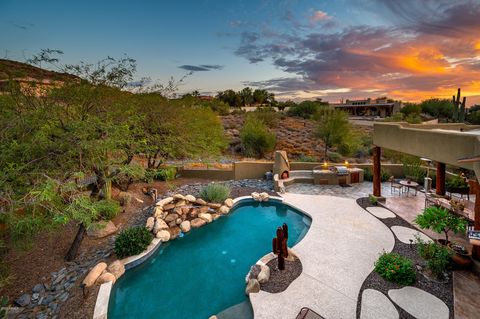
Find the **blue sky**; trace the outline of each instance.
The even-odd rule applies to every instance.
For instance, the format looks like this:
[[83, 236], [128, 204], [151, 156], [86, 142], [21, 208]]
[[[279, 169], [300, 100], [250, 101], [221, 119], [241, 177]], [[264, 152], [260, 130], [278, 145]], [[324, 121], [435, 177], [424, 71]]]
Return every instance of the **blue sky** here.
[[[108, 55], [118, 57], [125, 54], [137, 60], [138, 78], [146, 75], [165, 83], [170, 76], [178, 78], [201, 65], [212, 65], [217, 67], [193, 73], [180, 88], [181, 93], [196, 89], [202, 92], [214, 92], [228, 88], [239, 89], [246, 85], [262, 87], [274, 91], [279, 97], [296, 99], [322, 97], [329, 100], [337, 100], [343, 97], [361, 97], [387, 94], [397, 98], [416, 100], [435, 94], [449, 96], [452, 89], [461, 86], [471, 95], [480, 95], [480, 84], [472, 80], [480, 71], [480, 38], [472, 34], [480, 32], [480, 22], [476, 23], [474, 17], [480, 13], [479, 0], [449, 1], [444, 0], [402, 1], [403, 5], [393, 0], [287, 1], [219, 1], [209, 0], [187, 1], [28, 1], [0, 0], [0, 56], [22, 61], [43, 48], [63, 50], [62, 63], [75, 63], [81, 61], [94, 62]], [[457, 35], [444, 30], [451, 27], [452, 15], [466, 8], [473, 14], [470, 20], [468, 16], [460, 24]], [[471, 46], [460, 53], [447, 48], [458, 42], [460, 33], [463, 46]], [[465, 75], [450, 77], [446, 71], [453, 69]]]

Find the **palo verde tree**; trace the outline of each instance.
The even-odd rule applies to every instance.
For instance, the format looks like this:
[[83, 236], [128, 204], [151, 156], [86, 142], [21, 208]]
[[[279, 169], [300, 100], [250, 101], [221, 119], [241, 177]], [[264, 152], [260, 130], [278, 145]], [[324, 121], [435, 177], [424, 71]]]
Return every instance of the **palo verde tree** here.
[[343, 111], [325, 108], [321, 108], [314, 116], [314, 119], [318, 122], [315, 135], [323, 140], [325, 145], [324, 152], [324, 159], [328, 159], [328, 148], [330, 147], [342, 145], [344, 143], [348, 142], [352, 135], [351, 124], [349, 123], [347, 114]]

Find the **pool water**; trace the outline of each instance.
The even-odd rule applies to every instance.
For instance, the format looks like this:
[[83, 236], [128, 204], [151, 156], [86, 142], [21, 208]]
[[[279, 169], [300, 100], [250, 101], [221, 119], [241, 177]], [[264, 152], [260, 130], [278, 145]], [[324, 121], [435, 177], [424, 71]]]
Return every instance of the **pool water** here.
[[311, 222], [310, 218], [288, 206], [274, 200], [264, 203], [260, 203], [247, 200], [236, 205], [228, 215], [198, 229], [194, 229], [180, 238], [162, 245], [158, 249], [149, 259], [139, 266], [127, 271], [114, 286], [110, 297], [108, 314], [108, 318], [160, 318], [165, 319], [198, 318], [205, 319], [227, 308], [245, 302], [248, 298], [244, 295], [245, 277], [252, 265], [271, 250], [272, 241], [277, 227], [286, 222], [289, 228], [288, 246], [291, 247], [301, 240], [308, 230]]

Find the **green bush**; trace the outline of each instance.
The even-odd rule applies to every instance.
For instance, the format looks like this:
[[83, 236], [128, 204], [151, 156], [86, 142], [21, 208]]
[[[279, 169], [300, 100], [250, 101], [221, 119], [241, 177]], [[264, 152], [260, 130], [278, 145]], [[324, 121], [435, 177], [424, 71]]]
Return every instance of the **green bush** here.
[[263, 122], [259, 119], [251, 117], [247, 117], [245, 122], [240, 132], [240, 137], [245, 151], [245, 155], [259, 157], [263, 157], [265, 153], [273, 150], [276, 142], [275, 134], [271, 133]]
[[441, 207], [436, 206], [432, 206], [425, 209], [422, 214], [417, 215], [415, 219], [415, 223], [423, 229], [430, 229], [440, 234], [443, 232], [445, 235], [445, 240], [448, 244], [448, 234], [451, 230], [456, 234], [460, 233], [465, 232], [467, 223], [464, 219], [452, 213], [446, 209]]
[[127, 191], [129, 186], [134, 182], [142, 180], [145, 178], [145, 170], [143, 166], [139, 164], [135, 163], [130, 163], [132, 164], [122, 166], [118, 168], [117, 174], [112, 178], [112, 182], [116, 185], [123, 191]]
[[434, 242], [425, 243], [418, 236], [417, 241], [417, 249], [420, 256], [427, 261], [427, 267], [433, 274], [439, 278], [442, 278], [445, 271], [450, 263], [450, 259], [453, 253], [447, 247]]
[[[371, 168], [365, 168], [364, 171], [364, 180], [367, 181], [373, 181], [373, 172]], [[389, 180], [390, 176], [390, 175], [387, 171], [382, 168], [381, 171], [381, 182], [385, 182]]]
[[317, 160], [314, 156], [310, 156], [302, 154], [298, 157], [297, 161], [300, 162], [317, 162]]
[[311, 101], [304, 101], [296, 105], [292, 106], [291, 106], [287, 112], [288, 116], [296, 116], [301, 117], [305, 119], [310, 118], [317, 112], [319, 105], [318, 103]]
[[267, 126], [270, 128], [276, 127], [278, 123], [279, 116], [278, 115], [272, 107], [264, 107], [260, 108], [256, 108], [258, 109], [256, 111], [247, 113], [247, 118], [252, 117], [256, 118], [260, 120]]
[[446, 181], [446, 188], [449, 189], [455, 189], [468, 188], [468, 183], [460, 176], [457, 175], [451, 178]]
[[422, 184], [425, 176], [426, 176], [426, 172], [424, 168], [422, 166], [422, 161], [417, 157], [412, 156], [408, 156], [404, 155], [402, 159], [403, 169], [404, 175], [407, 177], [411, 178], [415, 181], [420, 184]]
[[200, 197], [208, 202], [219, 203], [223, 203], [230, 195], [230, 189], [229, 187], [222, 184], [215, 183], [211, 183], [201, 189], [200, 193]]
[[117, 216], [121, 209], [120, 207], [120, 203], [114, 200], [101, 200], [97, 202], [95, 202], [96, 211], [97, 210], [100, 217], [105, 220], [110, 220]]
[[342, 160], [342, 155], [338, 153], [334, 152], [328, 152], [328, 157], [329, 161], [333, 162], [334, 163], [340, 163]]
[[376, 205], [378, 204], [378, 200], [377, 197], [373, 196], [374, 195], [369, 195], [369, 200], [372, 205]]
[[130, 256], [139, 254], [145, 250], [151, 242], [153, 238], [153, 236], [146, 228], [141, 226], [129, 228], [120, 233], [117, 237], [115, 241], [115, 251], [116, 255], [120, 258], [124, 258]]
[[375, 263], [375, 271], [382, 277], [387, 280], [403, 285], [409, 285], [413, 284], [416, 280], [416, 273], [412, 261], [398, 254], [394, 253], [388, 253], [384, 252]]
[[169, 168], [148, 169], [146, 172], [145, 177], [145, 181], [149, 183], [153, 181], [154, 180], [167, 181], [172, 180], [176, 178], [177, 171], [176, 167], [167, 167]]

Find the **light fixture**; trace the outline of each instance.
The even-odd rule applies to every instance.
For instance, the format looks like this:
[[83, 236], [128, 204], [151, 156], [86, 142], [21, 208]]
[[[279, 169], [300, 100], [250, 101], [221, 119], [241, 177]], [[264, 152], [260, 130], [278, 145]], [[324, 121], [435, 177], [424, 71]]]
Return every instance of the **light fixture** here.
[[346, 161], [344, 162], [345, 166], [348, 166], [349, 164], [348, 160], [344, 160]]
[[323, 162], [323, 167], [326, 168], [328, 167], [328, 165], [326, 161]]

